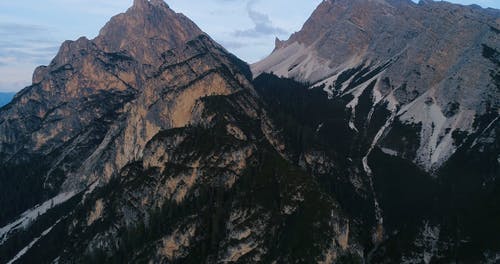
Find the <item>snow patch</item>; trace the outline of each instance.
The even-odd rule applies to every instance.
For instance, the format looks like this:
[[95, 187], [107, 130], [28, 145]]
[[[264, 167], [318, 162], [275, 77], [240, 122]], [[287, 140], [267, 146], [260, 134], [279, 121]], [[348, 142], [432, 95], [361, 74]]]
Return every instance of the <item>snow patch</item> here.
[[310, 46], [306, 46], [297, 42], [295, 42], [283, 48], [275, 51], [263, 60], [251, 65], [253, 76], [257, 77], [264, 72], [268, 73], [272, 73], [280, 77], [288, 78], [292, 78], [298, 81], [310, 83], [314, 86], [319, 86], [323, 84], [327, 87], [333, 86], [337, 76], [345, 69], [351, 69], [363, 63], [364, 54], [354, 56], [349, 60], [334, 68], [329, 67], [331, 61], [318, 56], [313, 44]]
[[484, 253], [484, 255], [486, 259], [486, 264], [496, 264], [500, 263], [500, 253], [496, 253], [486, 252], [488, 253]]
[[351, 94], [354, 98], [345, 106], [351, 109], [351, 117], [349, 121], [349, 127], [354, 131], [358, 132], [358, 130], [355, 126], [354, 122], [356, 115], [356, 108], [359, 102], [360, 97], [370, 85], [374, 81], [376, 80], [376, 84], [373, 89], [372, 96], [372, 107], [367, 119], [370, 120], [374, 112], [375, 107], [378, 103], [384, 99], [381, 93], [378, 89], [378, 84], [380, 81], [380, 76], [386, 71], [382, 71], [370, 79], [366, 81], [362, 84], [350, 90], [344, 94]]
[[311, 88], [315, 87], [319, 87], [323, 85], [324, 85], [323, 91], [327, 93], [329, 99], [333, 99], [334, 95], [334, 86], [339, 76], [342, 72], [338, 72], [338, 73], [331, 77], [329, 77], [326, 79], [318, 83], [312, 85]]
[[373, 192], [375, 212], [376, 218], [379, 225], [376, 232], [375, 231], [376, 236], [374, 241], [380, 241], [382, 236], [383, 230], [383, 223], [384, 221], [381, 208], [376, 195], [373, 180], [373, 173], [371, 169], [368, 164], [368, 157], [375, 147], [380, 139], [384, 134], [386, 130], [393, 122], [396, 115], [396, 111], [393, 111], [390, 117], [378, 132], [377, 132], [367, 153], [362, 160], [363, 169], [367, 173], [371, 189]]
[[6, 264], [11, 264], [20, 259], [23, 255], [27, 253], [29, 249], [30, 249], [42, 238], [51, 232], [51, 231], [61, 220], [60, 218], [56, 223], [44, 231], [42, 232], [40, 236], [36, 238], [31, 242], [24, 248], [16, 254], [17, 255]]
[[[499, 119], [500, 118], [500, 114], [499, 112], [499, 116], [496, 117], [491, 123], [486, 126], [486, 128], [479, 134], [481, 135], [488, 131], [492, 126], [496, 124], [496, 123]], [[477, 137], [476, 138], [471, 146], [471, 148], [472, 148], [477, 145], [478, 141], [480, 138], [479, 136]]]
[[319, 124], [316, 130], [316, 133], [320, 132], [320, 131], [324, 125], [324, 123], [320, 123], [322, 124]]
[[358, 130], [355, 125], [354, 121], [356, 117], [356, 108], [359, 102], [359, 98], [363, 93], [367, 87], [368, 87], [369, 83], [366, 83], [353, 89], [346, 93], [346, 94], [350, 94], [354, 97], [346, 106], [346, 107], [351, 109], [351, 117], [349, 121], [349, 127], [353, 130], [357, 132], [358, 132]]
[[373, 98], [373, 105], [377, 105], [378, 104], [384, 99], [385, 99], [381, 91], [380, 90], [380, 79], [379, 79], [376, 84], [373, 90], [372, 96]]
[[421, 124], [422, 128], [421, 133], [420, 146], [417, 152], [416, 162], [429, 171], [437, 168], [441, 165], [455, 152], [457, 147], [453, 144], [454, 142], [452, 135], [453, 131], [462, 131], [472, 133], [474, 132], [472, 128], [476, 112], [471, 110], [461, 109], [457, 115], [450, 117], [446, 117], [443, 113], [442, 107], [436, 103], [436, 100], [432, 94], [431, 90], [429, 90], [414, 101], [402, 107], [398, 114], [401, 121], [408, 124]]
[[293, 206], [287, 205], [286, 204], [283, 208], [282, 213], [285, 215], [289, 215], [293, 214], [296, 210], [297, 208]]
[[0, 229], [0, 245], [2, 245], [8, 238], [10, 234], [17, 230], [21, 229], [25, 229], [34, 221], [40, 216], [43, 215], [51, 209], [58, 205], [64, 203], [76, 195], [79, 192], [73, 191], [70, 192], [62, 193], [51, 199], [26, 211], [22, 214], [20, 218], [9, 224], [1, 228]]
[[328, 75], [329, 69], [324, 65], [328, 65], [328, 62], [317, 57], [313, 49], [309, 48], [302, 44], [296, 42], [284, 48], [277, 50], [266, 59], [256, 63], [251, 66], [254, 76], [257, 76], [264, 72], [271, 73], [271, 72], [280, 77], [289, 78], [294, 77], [298, 80], [303, 81], [310, 80], [312, 73], [319, 71], [321, 72], [320, 76]]
[[[330, 98], [331, 100], [334, 96], [335, 89], [339, 89], [335, 85], [340, 75], [346, 71], [358, 68], [364, 64], [363, 60], [361, 56], [354, 56], [349, 60], [332, 70], [333, 74], [328, 77], [324, 77], [324, 79], [316, 82], [311, 87], [316, 87], [324, 85], [324, 91], [327, 92], [329, 100]], [[354, 73], [351, 77], [343, 82], [339, 90], [342, 94], [346, 90], [349, 85], [356, 75]]]
[[96, 189], [100, 182], [101, 181], [97, 180], [91, 184], [88, 188], [84, 195], [84, 199], [88, 194], [94, 193], [92, 192]]
[[391, 156], [398, 156], [398, 152], [394, 150], [386, 148], [384, 148], [382, 147], [381, 149], [383, 153], [384, 153]]
[[356, 128], [356, 127], [352, 118], [351, 119], [350, 121], [349, 119], [349, 124], [348, 124], [350, 129], [355, 131], [358, 132], [360, 131]]
[[438, 246], [441, 230], [440, 226], [433, 226], [428, 222], [426, 221], [420, 231], [420, 233], [413, 244], [418, 251], [417, 253], [403, 257], [402, 263], [408, 264], [412, 264], [423, 263], [427, 264], [431, 263], [432, 258], [438, 254], [439, 250]]

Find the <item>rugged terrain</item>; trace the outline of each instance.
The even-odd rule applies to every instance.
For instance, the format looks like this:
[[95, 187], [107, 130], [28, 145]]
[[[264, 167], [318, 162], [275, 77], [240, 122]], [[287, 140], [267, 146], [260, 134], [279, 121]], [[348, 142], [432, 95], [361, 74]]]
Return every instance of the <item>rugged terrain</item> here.
[[321, 86], [332, 97], [350, 97], [348, 106], [352, 109], [352, 129], [358, 130], [356, 119], [373, 117], [364, 113], [357, 113], [356, 108], [363, 95], [371, 97], [373, 107], [386, 105], [391, 114], [391, 119], [414, 125], [421, 124], [420, 136], [416, 152], [406, 150], [398, 156], [414, 155], [412, 160], [427, 171], [437, 170], [458, 149], [453, 140], [453, 133], [471, 134], [479, 130], [473, 122], [479, 117], [490, 114], [498, 115], [499, 101], [499, 43], [500, 11], [492, 9], [487, 10], [474, 6], [460, 6], [444, 2], [422, 1], [418, 4], [406, 0], [354, 1], [323, 1], [305, 24], [302, 30], [294, 34], [285, 42], [278, 41], [277, 49], [267, 58], [253, 65], [255, 75], [264, 72], [272, 72], [278, 76], [291, 78], [317, 87]]
[[[373, 191], [376, 219], [384, 231], [381, 245], [374, 241], [377, 249], [369, 261], [418, 263], [442, 260], [448, 261], [469, 259], [473, 262], [495, 253], [485, 249], [499, 244], [488, 232], [499, 229], [490, 219], [498, 219], [498, 208], [491, 203], [498, 200], [499, 150], [498, 144], [500, 89], [499, 54], [500, 48], [500, 11], [472, 6], [461, 6], [444, 2], [422, 1], [418, 4], [405, 0], [357, 1], [322, 1], [302, 29], [285, 41], [276, 40], [276, 48], [269, 57], [251, 66], [255, 76], [268, 73], [300, 82], [310, 92], [284, 97], [300, 101], [299, 122], [331, 140], [326, 148], [360, 165], [369, 184], [362, 187]], [[285, 81], [281, 85], [274, 76], [262, 75], [256, 79], [274, 79], [274, 87], [288, 86]], [[340, 118], [348, 121], [348, 128], [338, 122]], [[349, 176], [354, 185], [358, 182], [351, 172]], [[328, 96], [330, 102], [325, 102], [321, 95]], [[288, 113], [296, 107], [290, 104]]]
[[[281, 143], [274, 136], [274, 128], [253, 86], [249, 66], [226, 51], [181, 14], [174, 13], [163, 1], [138, 1], [125, 13], [112, 18], [97, 38], [65, 42], [51, 65], [36, 69], [32, 85], [18, 94], [12, 103], [2, 109], [0, 122], [2, 163], [2, 201], [1, 258], [1, 262], [55, 262], [59, 263], [96, 262], [235, 262], [321, 260], [329, 251], [348, 250], [349, 222], [332, 197], [317, 191], [318, 183], [299, 167], [287, 161], [278, 150]], [[299, 250], [303, 242], [309, 245]]]
[[500, 257], [500, 205], [498, 121], [499, 111], [500, 11], [424, 1], [417, 5], [405, 0], [324, 0], [304, 26], [287, 41], [278, 41], [274, 53], [251, 68], [220, 46], [183, 15], [173, 11], [161, 0], [136, 0], [128, 12], [113, 17], [94, 40], [84, 38], [65, 42], [52, 62], [35, 70], [33, 84], [17, 94], [12, 102], [0, 109], [0, 238], [0, 262], [13, 263], [364, 263], [496, 262]]

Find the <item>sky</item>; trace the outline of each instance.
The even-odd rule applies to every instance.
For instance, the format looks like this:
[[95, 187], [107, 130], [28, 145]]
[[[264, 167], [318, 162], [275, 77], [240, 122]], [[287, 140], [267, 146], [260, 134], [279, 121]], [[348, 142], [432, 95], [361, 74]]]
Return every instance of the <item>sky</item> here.
[[[100, 28], [114, 15], [123, 12], [132, 5], [133, 0], [23, 0], [21, 1], [0, 1], [0, 92], [18, 91], [31, 83], [31, 78], [34, 68], [40, 65], [47, 65], [56, 54], [61, 43], [65, 40], [74, 40], [82, 36], [93, 38], [98, 34]], [[298, 31], [321, 0], [167, 0], [171, 8], [188, 16], [204, 31], [230, 51], [249, 63], [255, 62], [267, 56], [274, 48], [274, 38], [287, 39], [291, 33]], [[500, 9], [500, 0], [452, 0], [452, 2], [463, 4], [477, 4], [483, 7], [492, 7]]]

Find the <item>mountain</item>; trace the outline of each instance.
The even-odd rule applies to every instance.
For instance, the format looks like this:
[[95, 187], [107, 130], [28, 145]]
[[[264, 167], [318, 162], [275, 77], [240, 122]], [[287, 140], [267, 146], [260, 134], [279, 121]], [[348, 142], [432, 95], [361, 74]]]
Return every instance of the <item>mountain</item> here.
[[0, 107], [1, 107], [7, 104], [11, 101], [14, 96], [14, 93], [0, 93]]
[[287, 41], [276, 40], [277, 48], [269, 57], [251, 67], [221, 47], [184, 15], [175, 12], [161, 0], [135, 0], [131, 9], [112, 18], [92, 41], [86, 38], [64, 42], [51, 64], [35, 69], [32, 85], [19, 92], [0, 112], [0, 262], [11, 263], [459, 263], [494, 263], [500, 254], [500, 205], [498, 121], [499, 11], [424, 1], [418, 5], [402, 0], [324, 0], [303, 27]]
[[[292, 35], [289, 40], [281, 43], [269, 57], [253, 65], [255, 75], [265, 72], [272, 72], [279, 76], [290, 78], [316, 86], [321, 86], [332, 97], [352, 97], [348, 106], [352, 109], [353, 130], [361, 129], [356, 126], [356, 116], [364, 117], [367, 113], [357, 113], [356, 107], [362, 95], [370, 96], [374, 106], [386, 104], [392, 119], [409, 124], [422, 126], [416, 152], [404, 153], [396, 149], [400, 156], [414, 156], [413, 161], [426, 171], [437, 170], [455, 152], [459, 144], [454, 144], [453, 133], [475, 134], [481, 129], [474, 124], [479, 117], [487, 115], [498, 115], [499, 81], [500, 76], [498, 60], [500, 46], [498, 39], [500, 10], [486, 10], [473, 6], [466, 7], [443, 2], [421, 1], [418, 5], [409, 0], [353, 1], [335, 1], [323, 1], [300, 31]], [[374, 87], [366, 89], [374, 81]]]
[[94, 40], [82, 38], [64, 43], [51, 63], [35, 70], [33, 84], [20, 92], [10, 104], [0, 110], [0, 208], [0, 262], [14, 263], [94, 263], [181, 262], [185, 263], [216, 262], [288, 262], [297, 260], [312, 261], [322, 259], [324, 252], [334, 252], [348, 247], [349, 222], [333, 198], [318, 190], [318, 184], [308, 173], [286, 159], [277, 149], [279, 142], [274, 136], [276, 132], [253, 85], [249, 66], [225, 50], [183, 15], [174, 12], [162, 1], [137, 0], [127, 12], [113, 17]]
[[[295, 142], [293, 136], [304, 137], [303, 131], [288, 137], [298, 146], [295, 156], [297, 163], [313, 166], [317, 159], [306, 156], [322, 150], [330, 152], [330, 159], [346, 156], [346, 160], [332, 163], [349, 170], [346, 177], [357, 190], [372, 192], [378, 239], [373, 239], [373, 250], [365, 255], [368, 262], [373, 263], [481, 262], [494, 261], [498, 256], [498, 240], [489, 234], [498, 233], [498, 224], [490, 219], [499, 219], [498, 206], [492, 205], [499, 199], [498, 184], [500, 146], [498, 142], [500, 89], [499, 53], [500, 11], [472, 6], [461, 6], [444, 2], [422, 1], [418, 4], [402, 0], [380, 0], [332, 1], [326, 0], [321, 3], [299, 32], [295, 33], [286, 41], [276, 40], [276, 47], [272, 54], [251, 66], [256, 80], [264, 86], [265, 99], [285, 126], [292, 120], [309, 131], [309, 138], [321, 139], [317, 146]], [[353, 206], [350, 197], [336, 196], [344, 208]], [[288, 78], [302, 84], [303, 88], [286, 89], [293, 86]], [[364, 215], [359, 209], [346, 209], [354, 215]], [[334, 187], [340, 184], [330, 176], [325, 176]], [[357, 176], [357, 170], [364, 170], [364, 175]], [[362, 200], [369, 201], [362, 192]]]

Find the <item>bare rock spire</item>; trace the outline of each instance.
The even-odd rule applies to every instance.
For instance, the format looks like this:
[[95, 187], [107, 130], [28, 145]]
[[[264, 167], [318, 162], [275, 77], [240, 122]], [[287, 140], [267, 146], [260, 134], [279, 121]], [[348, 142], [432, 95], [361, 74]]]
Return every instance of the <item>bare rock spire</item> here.
[[108, 52], [113, 52], [126, 51], [133, 57], [146, 64], [156, 64], [162, 53], [183, 44], [192, 39], [200, 35], [204, 34], [194, 23], [183, 15], [172, 10], [169, 7], [163, 0], [135, 0], [133, 6], [125, 13], [116, 16], [111, 19], [100, 32], [98, 37], [94, 41], [99, 47]]
[[161, 7], [165, 7], [169, 8], [168, 4], [163, 0], [150, 0], [151, 5]]
[[163, 0], [134, 0], [133, 7], [140, 10], [144, 10], [145, 9], [152, 6], [159, 7], [164, 7], [169, 8], [168, 4]]
[[148, 0], [134, 0], [133, 7], [137, 8], [142, 9], [148, 5]]

